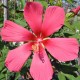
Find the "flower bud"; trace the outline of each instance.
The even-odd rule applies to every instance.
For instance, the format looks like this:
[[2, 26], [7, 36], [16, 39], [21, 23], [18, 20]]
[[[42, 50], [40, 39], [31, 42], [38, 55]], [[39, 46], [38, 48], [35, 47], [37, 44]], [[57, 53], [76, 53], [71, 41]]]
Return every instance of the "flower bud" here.
[[80, 6], [76, 7], [78, 8], [74, 8], [70, 11], [72, 12], [76, 15], [77, 15], [80, 9]]

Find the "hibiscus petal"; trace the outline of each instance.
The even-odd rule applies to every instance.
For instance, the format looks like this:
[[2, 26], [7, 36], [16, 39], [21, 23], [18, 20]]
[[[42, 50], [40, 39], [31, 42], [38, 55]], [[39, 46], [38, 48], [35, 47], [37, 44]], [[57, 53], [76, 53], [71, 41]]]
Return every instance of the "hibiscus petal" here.
[[34, 38], [33, 34], [28, 31], [28, 30], [13, 22], [8, 20], [7, 19], [4, 23], [4, 26], [1, 30], [1, 32], [2, 40], [9, 41], [15, 41], [13, 42], [18, 41], [23, 41], [34, 40]]
[[61, 28], [64, 23], [65, 13], [63, 9], [63, 8], [56, 6], [52, 6], [48, 7], [45, 13], [42, 27], [42, 34], [44, 37], [48, 36], [57, 31]]
[[[43, 49], [40, 53], [34, 53], [33, 58], [30, 69], [30, 72], [34, 80], [51, 80], [53, 74], [53, 70], [51, 66], [50, 62], [46, 53]], [[43, 59], [40, 58], [40, 54], [42, 54], [43, 58]]]
[[79, 47], [76, 39], [74, 38], [54, 38], [50, 39], [44, 42], [44, 44], [46, 48], [50, 53], [53, 57], [60, 61], [64, 62], [65, 61], [73, 60], [78, 57], [78, 47]]
[[16, 71], [20, 71], [20, 70], [24, 64], [25, 62], [31, 54], [31, 50], [30, 52], [31, 48], [31, 45], [33, 44], [25, 44], [13, 50], [9, 51], [6, 59], [5, 62], [6, 67], [11, 71], [18, 72]]
[[31, 28], [36, 35], [39, 35], [41, 30], [42, 20], [42, 18], [43, 8], [41, 4], [37, 2], [27, 2], [25, 7], [24, 10], [24, 17], [29, 24]]

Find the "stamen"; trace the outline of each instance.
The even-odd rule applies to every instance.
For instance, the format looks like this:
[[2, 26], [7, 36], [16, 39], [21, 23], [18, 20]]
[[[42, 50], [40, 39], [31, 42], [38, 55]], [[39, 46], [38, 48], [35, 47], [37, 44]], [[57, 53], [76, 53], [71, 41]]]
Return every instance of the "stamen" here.
[[33, 46], [32, 44], [32, 48], [34, 52], [35, 52], [39, 51], [39, 47], [38, 44], [34, 44]]
[[39, 44], [35, 44], [31, 46], [33, 47], [32, 48], [34, 52], [38, 54], [40, 59], [42, 62], [43, 64], [44, 62], [44, 57], [42, 52], [41, 51]]
[[46, 38], [42, 39], [44, 40], [47, 40], [51, 38], [48, 37]]
[[42, 42], [41, 44], [44, 49], [45, 47], [43, 43]]

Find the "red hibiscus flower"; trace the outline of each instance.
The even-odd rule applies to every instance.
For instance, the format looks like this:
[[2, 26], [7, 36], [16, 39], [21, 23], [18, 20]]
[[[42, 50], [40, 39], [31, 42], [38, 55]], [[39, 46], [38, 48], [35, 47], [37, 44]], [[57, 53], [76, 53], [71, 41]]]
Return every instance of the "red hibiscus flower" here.
[[31, 54], [31, 51], [33, 51], [33, 58], [30, 69], [31, 76], [32, 76], [34, 80], [50, 80], [52, 77], [54, 71], [53, 70], [51, 64], [45, 50], [46, 48], [47, 50], [52, 56], [58, 60], [63, 62], [66, 61], [72, 60], [78, 57], [78, 44], [76, 39], [72, 38], [50, 38], [49, 36], [53, 33], [54, 33], [60, 29], [64, 23], [65, 16], [65, 12], [64, 12], [63, 8], [56, 6], [49, 6], [46, 10], [43, 18], [43, 8], [41, 4], [37, 2], [27, 2], [25, 7], [24, 10], [24, 17], [26, 21], [27, 21], [29, 25], [32, 30], [32, 32], [30, 32], [26, 29], [9, 20], [5, 21], [4, 26], [1, 31], [2, 40], [7, 41], [19, 42], [21, 41], [26, 42], [26, 43], [19, 47], [15, 49], [9, 51], [6, 59], [5, 62], [6, 67], [11, 71], [16, 71], [14, 72], [20, 71], [20, 70], [25, 62]]

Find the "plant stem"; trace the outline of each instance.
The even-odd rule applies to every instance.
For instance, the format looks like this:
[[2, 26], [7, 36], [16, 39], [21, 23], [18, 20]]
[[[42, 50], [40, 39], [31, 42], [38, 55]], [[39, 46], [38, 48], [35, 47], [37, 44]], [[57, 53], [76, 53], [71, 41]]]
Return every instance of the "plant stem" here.
[[4, 8], [4, 21], [8, 19], [8, 9], [6, 8], [8, 5], [8, 0], [4, 0], [4, 6], [7, 6], [5, 7]]

